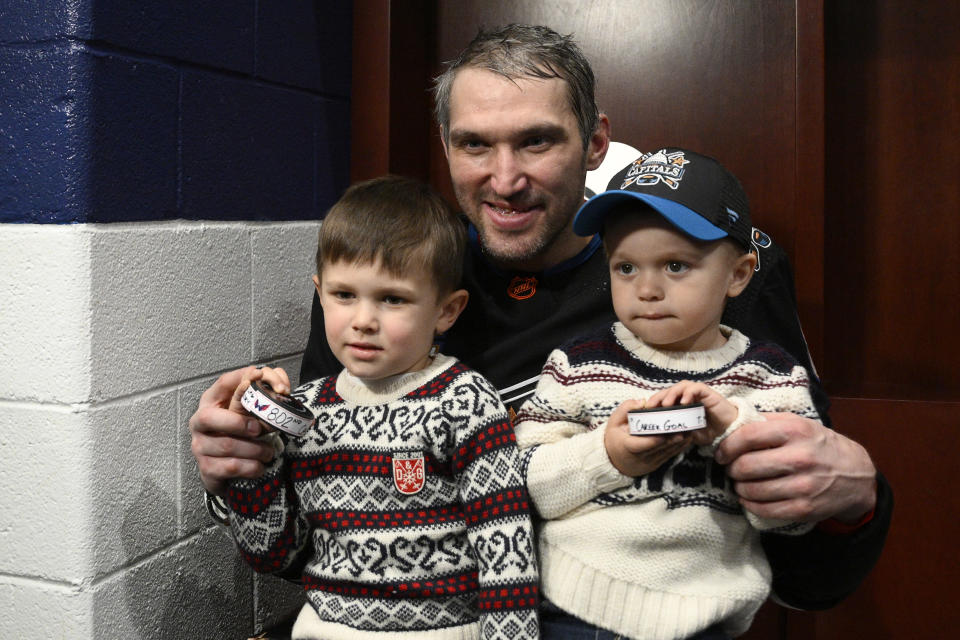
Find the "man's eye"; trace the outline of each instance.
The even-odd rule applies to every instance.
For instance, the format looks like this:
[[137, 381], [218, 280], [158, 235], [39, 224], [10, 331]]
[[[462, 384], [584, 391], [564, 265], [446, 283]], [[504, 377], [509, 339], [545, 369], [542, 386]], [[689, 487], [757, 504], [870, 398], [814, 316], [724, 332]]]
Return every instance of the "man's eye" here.
[[687, 264], [677, 261], [671, 261], [666, 264], [666, 269], [669, 273], [676, 274], [682, 273], [689, 269], [689, 267]]
[[549, 144], [550, 141], [548, 137], [544, 136], [532, 136], [525, 141], [525, 146], [530, 147], [543, 147]]
[[622, 275], [632, 275], [635, 271], [635, 266], [629, 263], [621, 263], [616, 266], [616, 271]]

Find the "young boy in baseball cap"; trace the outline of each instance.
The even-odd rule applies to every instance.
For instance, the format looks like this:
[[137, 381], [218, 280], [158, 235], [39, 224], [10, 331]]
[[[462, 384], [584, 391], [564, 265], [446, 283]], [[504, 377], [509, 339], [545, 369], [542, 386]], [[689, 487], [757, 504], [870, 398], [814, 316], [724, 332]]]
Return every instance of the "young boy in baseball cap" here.
[[[590, 199], [577, 213], [573, 229], [582, 236], [601, 234], [608, 257], [612, 300], [618, 321], [555, 349], [545, 365], [534, 396], [522, 406], [516, 422], [517, 441], [526, 454], [528, 490], [543, 521], [540, 533], [543, 637], [571, 637], [574, 630], [603, 628], [632, 638], [726, 638], [744, 633], [770, 591], [771, 572], [760, 544], [760, 530], [793, 535], [809, 530], [810, 525], [761, 519], [743, 510], [723, 468], [712, 457], [723, 438], [744, 423], [764, 420], [760, 412], [788, 411], [817, 419], [806, 370], [775, 344], [756, 342], [720, 323], [726, 300], [745, 290], [756, 265], [747, 199], [737, 179], [714, 159], [677, 147], [642, 155], [612, 178], [606, 191]], [[630, 412], [701, 403], [700, 423], [682, 425], [675, 418], [636, 413], [633, 431], [645, 433], [652, 423], [655, 435], [633, 435], [627, 418]]]

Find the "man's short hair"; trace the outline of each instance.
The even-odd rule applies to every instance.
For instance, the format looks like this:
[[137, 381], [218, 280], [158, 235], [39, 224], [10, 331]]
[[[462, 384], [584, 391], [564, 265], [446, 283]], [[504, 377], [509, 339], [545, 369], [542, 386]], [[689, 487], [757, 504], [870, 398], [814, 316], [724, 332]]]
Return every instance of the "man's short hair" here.
[[466, 248], [466, 227], [444, 199], [427, 185], [417, 180], [399, 176], [384, 176], [352, 185], [329, 211], [320, 228], [316, 260], [317, 274], [322, 279], [323, 265], [341, 261], [363, 264], [379, 263], [382, 268], [396, 277], [407, 277], [418, 270], [430, 277], [440, 296], [459, 288]]
[[511, 24], [492, 31], [481, 30], [456, 59], [446, 63], [446, 70], [434, 80], [435, 115], [442, 132], [444, 144], [449, 142], [450, 99], [452, 86], [457, 73], [461, 68], [475, 68], [488, 70], [512, 80], [521, 78], [558, 79], [566, 81], [571, 109], [577, 120], [585, 150], [599, 122], [599, 112], [595, 99], [595, 78], [591, 67], [571, 35], [562, 36], [548, 27], [519, 24]]

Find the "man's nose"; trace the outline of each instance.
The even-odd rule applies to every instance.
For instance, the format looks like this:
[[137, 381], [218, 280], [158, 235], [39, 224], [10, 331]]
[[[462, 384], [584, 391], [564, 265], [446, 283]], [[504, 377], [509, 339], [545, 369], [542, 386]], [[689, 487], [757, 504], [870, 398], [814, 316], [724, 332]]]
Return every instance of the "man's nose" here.
[[495, 153], [492, 160], [493, 164], [491, 168], [491, 186], [498, 195], [505, 197], [509, 197], [526, 188], [527, 184], [526, 175], [521, 162], [513, 148], [498, 148]]

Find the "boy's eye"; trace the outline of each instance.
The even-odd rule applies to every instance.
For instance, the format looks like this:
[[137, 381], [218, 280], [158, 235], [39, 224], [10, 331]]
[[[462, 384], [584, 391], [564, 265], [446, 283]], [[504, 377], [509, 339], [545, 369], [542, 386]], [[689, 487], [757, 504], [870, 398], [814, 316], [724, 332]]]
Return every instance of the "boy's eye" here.
[[666, 269], [669, 273], [676, 274], [682, 273], [686, 271], [690, 267], [686, 264], [678, 261], [671, 261], [666, 264]]
[[346, 291], [334, 291], [330, 293], [332, 293], [333, 297], [338, 299], [345, 300], [350, 299], [354, 297], [352, 292]]
[[635, 271], [635, 266], [629, 263], [621, 263], [616, 266], [616, 271], [622, 275], [632, 275]]
[[386, 295], [383, 299], [386, 304], [391, 305], [399, 305], [404, 303], [405, 299], [401, 297], [392, 295]]

